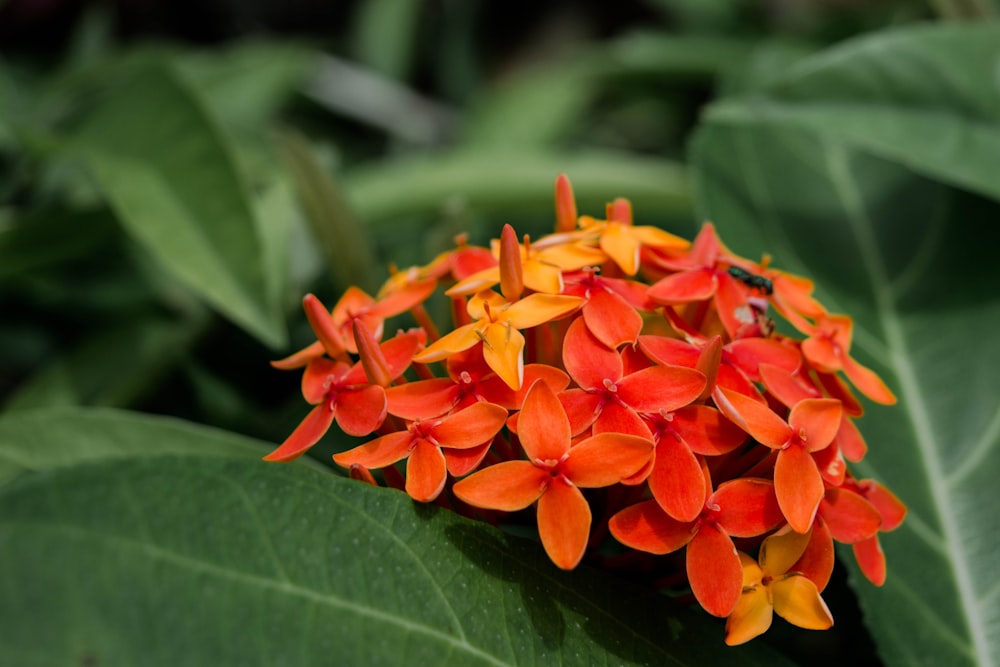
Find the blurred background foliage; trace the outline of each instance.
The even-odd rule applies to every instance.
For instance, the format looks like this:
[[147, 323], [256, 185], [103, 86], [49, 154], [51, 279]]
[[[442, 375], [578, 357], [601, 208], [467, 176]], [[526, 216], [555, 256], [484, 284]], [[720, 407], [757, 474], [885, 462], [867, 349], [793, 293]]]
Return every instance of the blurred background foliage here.
[[[688, 142], [704, 105], [776, 78], [798, 59], [848, 38], [883, 28], [942, 18], [996, 17], [997, 7], [986, 0], [635, 0], [617, 2], [486, 2], [482, 0], [419, 0], [166, 2], [162, 0], [0, 0], [0, 406], [6, 412], [53, 405], [111, 406], [171, 415], [280, 443], [305, 414], [296, 373], [277, 372], [267, 364], [313, 340], [299, 304], [303, 293], [314, 292], [330, 307], [351, 283], [374, 293], [391, 267], [426, 263], [464, 231], [483, 244], [509, 221], [522, 233], [541, 234], [552, 227], [552, 183], [564, 171], [575, 185], [581, 212], [596, 214], [616, 195], [632, 198], [638, 224], [656, 224], [691, 239], [698, 227], [686, 153]], [[838, 619], [838, 632], [857, 634], [847, 643], [772, 631], [783, 642], [805, 642], [802, 653], [822, 649], [830, 660], [871, 655], [871, 644], [856, 621]], [[313, 449], [321, 461], [343, 442]]]

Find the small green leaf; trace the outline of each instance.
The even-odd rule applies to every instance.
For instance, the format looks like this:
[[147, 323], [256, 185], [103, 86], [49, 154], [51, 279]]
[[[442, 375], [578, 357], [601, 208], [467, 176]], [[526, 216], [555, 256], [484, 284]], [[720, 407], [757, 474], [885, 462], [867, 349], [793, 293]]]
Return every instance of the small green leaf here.
[[5, 559], [0, 574], [0, 638], [6, 658], [19, 665], [81, 664], [293, 664], [492, 666], [531, 664], [631, 665], [787, 664], [761, 643], [730, 649], [722, 643], [722, 625], [716, 618], [679, 611], [667, 598], [591, 570], [562, 573], [547, 562], [539, 547], [432, 506], [418, 506], [401, 493], [299, 468], [229, 458], [187, 455], [104, 462], [25, 477], [0, 491], [0, 547]]
[[285, 276], [271, 274], [274, 264], [263, 247], [261, 223], [256, 219], [248, 191], [235, 165], [224, 138], [194, 92], [165, 66], [136, 67], [130, 78], [107, 97], [75, 136], [74, 149], [83, 157], [127, 231], [170, 272], [224, 314], [273, 347], [283, 346], [286, 336], [280, 304], [274, 299]]

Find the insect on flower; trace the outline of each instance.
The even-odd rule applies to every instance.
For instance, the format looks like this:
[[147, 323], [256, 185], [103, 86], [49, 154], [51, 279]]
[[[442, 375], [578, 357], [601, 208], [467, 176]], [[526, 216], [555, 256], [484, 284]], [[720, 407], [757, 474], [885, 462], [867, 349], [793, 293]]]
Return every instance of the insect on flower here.
[[761, 290], [764, 294], [769, 295], [773, 294], [773, 284], [771, 280], [763, 276], [758, 275], [736, 266], [732, 266], [727, 270], [730, 275], [750, 287]]

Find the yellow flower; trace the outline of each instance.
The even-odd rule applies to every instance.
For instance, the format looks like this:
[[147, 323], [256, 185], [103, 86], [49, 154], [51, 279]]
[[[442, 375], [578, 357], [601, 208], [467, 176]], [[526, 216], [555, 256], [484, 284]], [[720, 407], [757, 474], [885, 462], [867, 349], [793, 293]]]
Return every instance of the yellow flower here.
[[476, 321], [460, 327], [443, 336], [414, 357], [414, 361], [421, 363], [430, 363], [443, 360], [452, 355], [470, 348], [481, 341], [483, 345], [483, 357], [492, 370], [512, 389], [519, 390], [523, 381], [523, 351], [525, 340], [521, 330], [560, 318], [578, 309], [585, 302], [581, 298], [561, 295], [533, 294], [516, 301], [509, 301], [499, 294], [491, 290], [483, 290], [470, 299], [467, 308], [469, 315]]
[[760, 547], [759, 563], [745, 553], [739, 554], [743, 569], [743, 589], [740, 599], [727, 621], [725, 643], [732, 646], [744, 643], [763, 633], [770, 627], [774, 612], [794, 625], [807, 629], [824, 630], [833, 626], [833, 619], [814, 582], [801, 573], [788, 571], [801, 556], [808, 541], [808, 536], [790, 530], [767, 537]]

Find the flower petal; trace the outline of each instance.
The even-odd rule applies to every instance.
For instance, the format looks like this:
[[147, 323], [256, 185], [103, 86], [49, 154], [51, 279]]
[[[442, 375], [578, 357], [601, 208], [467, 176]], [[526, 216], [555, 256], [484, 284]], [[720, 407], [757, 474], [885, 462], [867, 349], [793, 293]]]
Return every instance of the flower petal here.
[[788, 423], [794, 432], [806, 434], [802, 439], [803, 443], [809, 451], [814, 452], [825, 448], [832, 442], [840, 427], [843, 411], [839, 399], [806, 399], [799, 402], [791, 409], [788, 419]]
[[629, 226], [609, 222], [604, 228], [600, 240], [600, 247], [618, 266], [626, 274], [632, 276], [638, 272], [640, 242], [629, 233]]
[[725, 643], [730, 646], [740, 645], [766, 632], [771, 627], [773, 616], [773, 610], [768, 595], [767, 589], [763, 586], [757, 586], [743, 591], [737, 604], [727, 619]]
[[616, 402], [607, 402], [603, 407], [593, 424], [594, 433], [616, 432], [652, 439], [652, 434], [646, 422], [632, 409]]
[[850, 461], [855, 462], [860, 462], [867, 452], [867, 444], [859, 430], [852, 419], [845, 414], [835, 437], [835, 442], [845, 458]]
[[583, 557], [589, 537], [592, 515], [588, 504], [581, 491], [561, 477], [554, 478], [538, 500], [537, 519], [539, 535], [543, 546], [553, 563], [562, 569], [574, 569]]
[[637, 340], [643, 324], [642, 318], [635, 308], [614, 292], [599, 287], [591, 288], [589, 299], [582, 309], [583, 318], [590, 332], [601, 342], [609, 348], [616, 349], [625, 343], [633, 343]]
[[431, 363], [445, 359], [453, 354], [469, 349], [481, 341], [475, 324], [469, 324], [458, 328], [446, 334], [418, 353], [413, 356], [413, 361], [420, 363]]
[[446, 462], [440, 448], [424, 439], [418, 439], [407, 461], [405, 490], [412, 499], [421, 502], [430, 502], [436, 499], [443, 489], [447, 480]]
[[648, 478], [649, 487], [654, 497], [664, 511], [678, 521], [689, 522], [697, 518], [704, 508], [706, 497], [705, 481], [699, 461], [684, 442], [676, 434], [665, 434], [656, 446], [655, 462]]
[[658, 303], [670, 305], [683, 304], [709, 299], [715, 294], [718, 284], [714, 270], [700, 270], [684, 271], [664, 277], [652, 285], [647, 292], [648, 297]]
[[601, 412], [602, 397], [595, 393], [587, 392], [581, 389], [575, 388], [558, 393], [558, 397], [568, 417], [573, 437], [591, 427]]
[[648, 500], [626, 508], [613, 515], [607, 524], [611, 533], [621, 544], [638, 550], [659, 555], [673, 552], [683, 547], [693, 538], [694, 522], [681, 522], [672, 518], [663, 511], [655, 500]]
[[717, 520], [720, 526], [730, 535], [737, 537], [755, 537], [773, 529], [783, 522], [783, 515], [777, 501], [774, 484], [770, 480], [748, 477], [723, 482], [708, 499], [708, 506], [718, 506]]
[[639, 348], [652, 360], [660, 365], [679, 366], [694, 368], [698, 362], [700, 355], [699, 348], [683, 340], [655, 335], [639, 335]]
[[570, 424], [563, 407], [553, 390], [544, 381], [536, 381], [527, 394], [522, 409], [518, 414], [517, 433], [525, 452], [530, 460], [550, 461], [554, 462], [559, 460], [570, 450]]
[[329, 429], [334, 419], [334, 412], [328, 402], [313, 408], [310, 412], [281, 445], [263, 459], [268, 461], [289, 462], [297, 458], [318, 442]]
[[336, 394], [336, 420], [341, 429], [350, 436], [366, 436], [372, 433], [381, 425], [387, 414], [387, 401], [384, 388], [377, 385], [371, 385], [357, 389], [341, 391]]
[[618, 383], [618, 395], [623, 402], [639, 412], [654, 413], [661, 411], [671, 412], [687, 405], [699, 397], [705, 387], [706, 381], [705, 375], [696, 370], [679, 366], [654, 366], [623, 377]]
[[713, 396], [724, 415], [760, 442], [766, 446], [774, 448], [780, 447], [786, 443], [792, 435], [792, 430], [787, 423], [783, 420], [768, 407], [742, 394], [717, 386]]
[[876, 586], [882, 586], [886, 578], [886, 566], [884, 554], [877, 535], [866, 540], [853, 544], [852, 549], [859, 567], [867, 579]]
[[516, 329], [525, 329], [558, 319], [576, 310], [583, 305], [584, 300], [578, 297], [536, 293], [519, 300], [510, 305], [503, 313], [503, 318], [507, 321]]
[[816, 514], [819, 504], [823, 497], [824, 489], [822, 478], [811, 455], [801, 446], [793, 445], [779, 452], [774, 471], [774, 484], [778, 502], [785, 517], [794, 530], [801, 533], [808, 531]]
[[308, 346], [284, 358], [269, 362], [272, 367], [282, 370], [291, 370], [305, 366], [314, 358], [321, 357], [324, 353], [324, 348], [322, 342], [316, 341]]
[[907, 508], [898, 497], [882, 484], [873, 480], [863, 480], [859, 485], [861, 492], [878, 510], [882, 518], [882, 528], [882, 532], [894, 530], [901, 524], [907, 512]]
[[489, 366], [511, 389], [516, 390], [520, 389], [523, 379], [523, 351], [525, 340], [521, 332], [507, 324], [495, 323], [487, 326], [483, 332], [483, 358]]
[[438, 446], [462, 449], [474, 447], [491, 441], [494, 435], [502, 428], [507, 417], [507, 410], [495, 404], [484, 402], [478, 402], [443, 418], [430, 430]]
[[714, 456], [729, 453], [747, 441], [747, 434], [731, 421], [724, 417], [720, 411], [704, 405], [690, 405], [673, 412], [671, 423], [672, 427], [683, 439], [692, 452], [707, 456]]
[[562, 350], [563, 364], [569, 374], [582, 389], [603, 389], [605, 379], [616, 383], [622, 378], [623, 368], [621, 357], [618, 352], [600, 342], [589, 330], [583, 318], [577, 318], [570, 325], [565, 334]]
[[741, 596], [743, 571], [739, 555], [730, 537], [711, 523], [704, 523], [687, 546], [686, 565], [689, 582], [696, 599], [707, 612], [718, 617], [726, 617], [733, 611]]
[[790, 374], [795, 372], [801, 366], [801, 354], [798, 349], [782, 343], [777, 340], [753, 337], [734, 340], [726, 346], [729, 358], [737, 367], [753, 380], [759, 381], [759, 368], [762, 364], [766, 364], [777, 367]]
[[453, 490], [456, 496], [463, 501], [476, 507], [506, 511], [517, 511], [528, 507], [542, 495], [551, 478], [548, 472], [527, 461], [518, 460], [504, 462], [487, 467], [455, 483]]
[[797, 574], [793, 574], [786, 577], [774, 580], [770, 585], [772, 601], [775, 613], [796, 626], [807, 629], [824, 630], [833, 626], [833, 619], [815, 584], [808, 578]]
[[806, 547], [800, 558], [788, 570], [800, 573], [813, 581], [821, 592], [825, 589], [831, 577], [835, 562], [835, 554], [833, 541], [825, 522], [821, 520], [815, 522], [809, 534], [810, 538]]
[[332, 457], [338, 465], [348, 468], [353, 464], [358, 464], [368, 468], [381, 468], [397, 462], [409, 456], [411, 448], [414, 444], [415, 437], [408, 431], [401, 431], [385, 435], [347, 451], [336, 454]]
[[897, 399], [888, 387], [875, 372], [859, 363], [851, 357], [845, 355], [842, 361], [843, 372], [857, 389], [870, 399], [878, 403], [888, 405], [895, 404]]
[[560, 467], [563, 474], [578, 487], [585, 488], [605, 487], [619, 482], [624, 478], [638, 471], [649, 459], [653, 451], [653, 444], [650, 439], [619, 433], [601, 433], [582, 441], [571, 448], [567, 457]]
[[868, 500], [850, 490], [841, 488], [827, 489], [820, 504], [819, 511], [834, 540], [847, 544], [857, 543], [873, 536], [878, 532], [882, 522], [880, 513]]
[[349, 369], [348, 364], [323, 357], [318, 357], [309, 361], [303, 374], [301, 382], [302, 393], [307, 402], [314, 405], [321, 402], [334, 385], [336, 385]]
[[802, 400], [809, 398], [820, 398], [821, 396], [817, 390], [801, 381], [801, 378], [785, 369], [768, 363], [764, 363], [759, 366], [759, 375], [768, 392], [786, 406], [790, 408]]
[[442, 448], [442, 452], [445, 458], [448, 471], [453, 477], [459, 477], [467, 475], [477, 468], [482, 462], [492, 445], [492, 441], [480, 445], [466, 449]]
[[763, 572], [770, 577], [779, 577], [789, 572], [792, 567], [801, 557], [805, 551], [810, 541], [811, 533], [798, 533], [786, 527], [782, 530], [768, 537], [762, 542], [758, 558]]
[[453, 408], [458, 399], [460, 387], [448, 378], [434, 378], [432, 379], [415, 381], [391, 387], [386, 390], [387, 408], [389, 413], [407, 420], [425, 420], [440, 416]]

